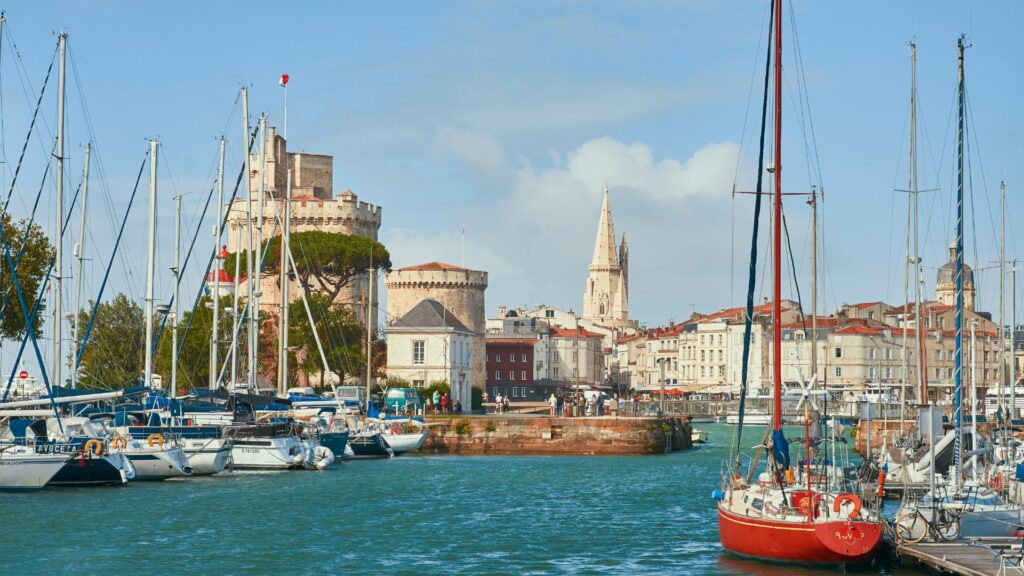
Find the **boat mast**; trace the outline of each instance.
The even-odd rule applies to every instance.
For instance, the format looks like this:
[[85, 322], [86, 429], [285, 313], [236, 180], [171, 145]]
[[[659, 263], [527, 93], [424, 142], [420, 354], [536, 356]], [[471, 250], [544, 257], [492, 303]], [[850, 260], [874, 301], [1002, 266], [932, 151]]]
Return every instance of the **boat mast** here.
[[[288, 346], [289, 312], [288, 259], [290, 236], [290, 226], [292, 191], [292, 164], [285, 159], [287, 165], [286, 188], [283, 215], [282, 234], [279, 263], [280, 273], [281, 299], [280, 304], [281, 308], [279, 334], [279, 380], [278, 385], [279, 395], [283, 396], [287, 390], [288, 380]], [[284, 132], [283, 136], [286, 142], [288, 137], [287, 82], [283, 84], [284, 92]]]
[[782, 424], [782, 404], [781, 400], [782, 382], [781, 357], [781, 246], [782, 192], [781, 188], [782, 160], [781, 150], [782, 138], [782, 75], [781, 0], [775, 0], [775, 35], [774, 90], [775, 140], [773, 165], [775, 192], [774, 196], [773, 247], [773, 364], [774, 397], [773, 426], [774, 431], [780, 431]]
[[911, 114], [911, 132], [910, 136], [911, 158], [911, 194], [913, 198], [913, 232], [914, 252], [913, 256], [915, 287], [914, 313], [915, 319], [915, 332], [917, 344], [916, 367], [918, 382], [919, 403], [928, 406], [927, 385], [924, 360], [925, 350], [925, 333], [926, 323], [921, 320], [921, 302], [923, 295], [921, 283], [921, 259], [919, 253], [919, 205], [916, 108], [916, 44], [911, 41], [912, 75]]
[[372, 336], [371, 313], [373, 302], [373, 287], [375, 276], [372, 260], [373, 253], [371, 248], [370, 259], [371, 265], [367, 271], [368, 273], [367, 278], [368, 282], [367, 299], [366, 315], [364, 323], [366, 331], [366, 382], [367, 404], [367, 415], [369, 415], [369, 407], [372, 400], [372, 386], [371, 382], [372, 368]]
[[150, 140], [150, 183], [148, 227], [147, 271], [145, 305], [145, 343], [144, 386], [151, 388], [153, 371], [153, 330], [155, 257], [156, 239], [156, 215], [158, 140]]
[[67, 33], [59, 34], [59, 80], [58, 103], [57, 140], [56, 196], [55, 205], [56, 216], [54, 235], [55, 249], [53, 275], [53, 295], [52, 352], [51, 365], [52, 382], [59, 386], [62, 381], [62, 279], [63, 267], [62, 263], [63, 241], [63, 206], [64, 162], [65, 148], [64, 141], [65, 119], [65, 72]]
[[225, 146], [225, 139], [222, 135], [219, 144], [219, 156], [217, 202], [217, 210], [215, 218], [214, 235], [214, 260], [216, 264], [214, 272], [213, 309], [211, 340], [212, 340], [210, 381], [209, 386], [212, 390], [220, 387], [220, 372], [218, 359], [219, 343], [220, 281], [224, 261], [221, 257], [220, 240], [222, 234], [221, 225], [224, 209], [223, 200]]
[[1001, 182], [1000, 186], [1001, 202], [1000, 247], [999, 267], [1000, 271], [999, 294], [999, 355], [1000, 361], [998, 371], [999, 382], [998, 389], [998, 400], [1001, 407], [1005, 402], [1005, 391], [1004, 387], [1005, 375], [1006, 349], [1005, 343], [1006, 339], [1005, 322], [1005, 182]]
[[266, 193], [265, 189], [266, 155], [266, 113], [260, 115], [259, 124], [259, 134], [260, 142], [259, 155], [258, 212], [256, 222], [256, 246], [255, 251], [252, 255], [252, 265], [254, 269], [254, 275], [250, 278], [254, 283], [250, 311], [251, 344], [250, 355], [250, 383], [256, 391], [257, 372], [258, 366], [257, 357], [259, 342], [259, 333], [261, 285], [263, 244], [264, 211]]
[[962, 487], [961, 470], [963, 445], [961, 424], [962, 414], [962, 386], [963, 336], [962, 331], [963, 313], [963, 172], [964, 108], [965, 104], [964, 85], [964, 55], [963, 36], [957, 42], [958, 51], [957, 138], [957, 212], [955, 245], [956, 263], [956, 305], [955, 328], [955, 382], [954, 405], [954, 424], [956, 432], [954, 458], [955, 492], [959, 497]]
[[816, 382], [817, 368], [817, 300], [818, 293], [817, 286], [817, 198], [816, 190], [812, 185], [812, 190], [811, 197], [808, 201], [812, 209], [812, 226], [811, 230], [812, 234], [812, 277], [811, 282], [812, 286], [811, 301], [812, 314], [811, 329], [811, 377], [812, 381]]
[[247, 359], [249, 363], [249, 373], [247, 377], [247, 383], [250, 393], [255, 392], [255, 383], [252, 363], [255, 355], [254, 350], [254, 331], [252, 326], [253, 282], [252, 268], [253, 252], [253, 215], [251, 181], [251, 160], [249, 152], [250, 137], [249, 132], [248, 95], [247, 88], [243, 87], [241, 91], [242, 99], [243, 133], [243, 155], [245, 166], [245, 175], [244, 179], [246, 194], [246, 223], [245, 234], [247, 238], [247, 256], [246, 261], [247, 279], [246, 283], [247, 291], [247, 305], [249, 309], [249, 326], [247, 332]]
[[[902, 432], [903, 423], [907, 417], [907, 384], [909, 379], [908, 334], [909, 323], [906, 319], [909, 307], [910, 282], [912, 258], [911, 253], [911, 222], [913, 206], [914, 153], [915, 109], [915, 81], [916, 45], [911, 41], [912, 81], [910, 111], [910, 140], [909, 144], [910, 166], [908, 172], [907, 207], [906, 217], [905, 246], [906, 253], [905, 266], [904, 298], [902, 330], [902, 358], [900, 427]], [[915, 291], [916, 289], [916, 275], [915, 277]]]
[[[83, 196], [80, 217], [80, 231], [79, 240], [75, 255], [77, 261], [76, 290], [73, 328], [72, 346], [77, 348], [80, 324], [78, 315], [81, 308], [82, 281], [86, 231], [86, 216], [88, 189], [89, 170], [91, 151], [91, 143], [87, 143], [85, 150], [85, 155], [82, 188]], [[79, 361], [77, 353], [72, 353], [72, 368], [70, 376], [70, 385], [73, 390], [77, 387]]]
[[173, 295], [173, 306], [171, 326], [172, 326], [171, 379], [169, 392], [170, 397], [174, 396], [177, 391], [178, 328], [179, 322], [180, 248], [181, 194], [174, 197], [175, 203], [175, 242], [174, 261], [172, 269], [174, 278]]

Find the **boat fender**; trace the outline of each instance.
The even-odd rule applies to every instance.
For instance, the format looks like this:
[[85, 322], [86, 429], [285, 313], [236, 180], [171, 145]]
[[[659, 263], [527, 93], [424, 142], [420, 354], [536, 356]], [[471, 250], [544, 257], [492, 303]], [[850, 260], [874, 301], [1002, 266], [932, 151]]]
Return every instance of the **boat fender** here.
[[117, 436], [111, 441], [110, 446], [112, 450], [116, 450], [123, 449], [127, 447], [127, 440], [122, 436]]
[[83, 452], [90, 452], [96, 456], [102, 456], [104, 451], [104, 447], [102, 442], [96, 439], [90, 439], [84, 444]]
[[879, 471], [878, 475], [877, 484], [878, 482], [877, 495], [878, 497], [882, 497], [884, 493], [884, 488], [886, 477], [886, 473], [884, 469]]
[[712, 490], [711, 497], [713, 500], [720, 501], [724, 500], [725, 495], [723, 490], [719, 489]]
[[389, 429], [390, 436], [391, 435], [401, 435], [402, 433], [402, 428], [398, 425], [392, 425]]
[[164, 442], [164, 437], [158, 433], [154, 433], [149, 435], [147, 439], [147, 443], [149, 447], [153, 447], [154, 445], [158, 445], [163, 448]]
[[833, 505], [833, 511], [837, 513], [840, 512], [841, 507], [844, 503], [849, 502], [853, 504], [853, 509], [847, 517], [852, 520], [859, 515], [862, 506], [860, 498], [856, 494], [848, 493], [840, 493], [835, 498]]
[[787, 484], [793, 484], [795, 481], [795, 473], [792, 467], [785, 470], [785, 480]]

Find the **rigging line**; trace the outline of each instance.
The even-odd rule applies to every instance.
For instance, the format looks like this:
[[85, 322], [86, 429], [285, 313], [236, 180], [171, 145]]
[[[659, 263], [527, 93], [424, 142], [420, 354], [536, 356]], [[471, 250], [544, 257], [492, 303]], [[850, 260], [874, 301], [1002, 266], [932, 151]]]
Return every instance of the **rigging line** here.
[[[762, 35], [758, 34], [758, 41], [755, 53], [755, 58], [750, 81], [745, 108], [745, 113], [741, 131], [741, 137], [739, 143], [740, 151], [738, 155], [733, 179], [734, 191], [738, 180], [742, 159], [742, 151], [745, 144], [746, 130], [750, 113], [750, 106], [754, 88], [756, 84], [759, 59], [759, 55], [761, 51], [761, 41]], [[761, 29], [763, 30], [765, 19], [768, 13], [763, 11], [762, 16]]]
[[[996, 223], [992, 209], [992, 201], [985, 174], [980, 145], [977, 135], [977, 128], [973, 113], [969, 92], [965, 86], [965, 96], [970, 130], [968, 136], [973, 136], [973, 149], [977, 150], [976, 155], [978, 160], [983, 189], [985, 196], [985, 203], [988, 209], [990, 224], [993, 235], [993, 246], [999, 246], [999, 240], [996, 232], [999, 228]], [[980, 263], [975, 253], [976, 265]]]
[[[29, 238], [35, 221], [35, 217], [46, 181], [51, 163], [47, 164], [31, 211], [30, 216], [26, 223], [24, 232], [15, 262], [15, 273], [19, 268], [25, 251], [29, 243]], [[7, 307], [10, 293], [13, 288], [13, 283], [5, 289], [2, 301], [0, 304], [0, 317], [2, 317]], [[75, 195], [77, 199], [78, 190], [76, 188]]]
[[[798, 28], [796, 24], [795, 13], [792, 3], [789, 6], [794, 42], [794, 51], [797, 58], [798, 85], [803, 87], [802, 93], [806, 106], [807, 122], [810, 129], [811, 141], [817, 174], [817, 183], [823, 197], [825, 192], [818, 148], [811, 109], [805, 73], [805, 67], [803, 62], [802, 53], [800, 46]], [[800, 110], [803, 112], [803, 105]]]
[[[35, 91], [32, 87], [28, 73], [14, 39], [9, 22], [5, 22], [5, 28], [8, 32], [7, 37], [11, 45], [15, 57], [15, 69], [27, 104], [31, 107], [32, 95]], [[42, 122], [47, 131], [47, 134], [51, 139], [53, 135], [44, 116]], [[54, 57], [55, 59], [59, 46], [59, 42], [55, 49]], [[40, 145], [43, 146], [43, 141], [40, 137]], [[45, 146], [42, 151], [45, 153]]]
[[[42, 100], [51, 74], [58, 50], [55, 48], [53, 56], [51, 59], [43, 84], [39, 94], [29, 127], [12, 179], [6, 199], [4, 202], [3, 211], [7, 211], [25, 156], [28, 144], [31, 139], [41, 105]], [[52, 149], [50, 155], [52, 158]]]
[[116, 254], [118, 253], [125, 226], [127, 222], [149, 156], [147, 152], [141, 164], [132, 193], [130, 197], [117, 235], [113, 246], [111, 256], [104, 273], [98, 293], [95, 300], [80, 344], [76, 343], [78, 345], [76, 363], [81, 365], [82, 359], [102, 298]]
[[[783, 211], [782, 218], [782, 225], [785, 236], [785, 240], [789, 257], [792, 275], [792, 281], [795, 289], [798, 307], [802, 311], [802, 301], [799, 283], [796, 274], [796, 264], [793, 255], [792, 246], [786, 217]], [[801, 313], [801, 321], [804, 329], [806, 330], [806, 320], [805, 315]], [[779, 320], [780, 327], [782, 324], [780, 318]]]
[[771, 0], [770, 5], [772, 15], [769, 19], [768, 47], [765, 67], [764, 88], [761, 115], [761, 122], [754, 212], [752, 228], [750, 258], [745, 315], [744, 335], [742, 352], [740, 397], [738, 409], [738, 426], [735, 436], [734, 455], [737, 469], [740, 465], [740, 449], [742, 441], [742, 428], [749, 373], [750, 341], [752, 328], [753, 302], [757, 272], [758, 239], [764, 169], [765, 143], [769, 94], [769, 83], [771, 72], [771, 57], [775, 2], [780, 0]]
[[[5, 400], [14, 378], [19, 368], [24, 350], [29, 340], [32, 342], [39, 366], [47, 391], [52, 391], [45, 366], [38, 345], [36, 334], [35, 319], [40, 308], [41, 303], [47, 292], [48, 282], [52, 276], [52, 272], [56, 262], [56, 255], [51, 256], [48, 267], [40, 285], [31, 312], [26, 309], [24, 294], [17, 273], [17, 268], [10, 256], [10, 245], [2, 226], [0, 226], [0, 241], [4, 255], [11, 272], [11, 280], [15, 288], [22, 315], [26, 319], [25, 328], [25, 333], [15, 360], [12, 365], [12, 369], [7, 386], [0, 401]], [[65, 231], [70, 222], [72, 214], [70, 208], [68, 214], [64, 219], [60, 229]], [[72, 209], [77, 201], [79, 189], [75, 191], [70, 207]]]

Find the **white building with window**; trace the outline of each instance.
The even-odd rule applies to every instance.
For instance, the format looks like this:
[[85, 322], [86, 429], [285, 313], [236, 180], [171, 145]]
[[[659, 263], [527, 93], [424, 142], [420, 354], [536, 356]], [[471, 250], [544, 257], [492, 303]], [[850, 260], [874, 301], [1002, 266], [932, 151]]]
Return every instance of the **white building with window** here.
[[474, 332], [467, 327], [438, 301], [426, 298], [387, 328], [387, 377], [406, 379], [415, 387], [423, 387], [438, 381], [447, 381], [452, 389], [451, 398], [460, 403], [464, 412], [470, 412], [472, 405], [471, 389], [474, 384], [482, 386], [484, 382], [474, 383], [471, 369]]

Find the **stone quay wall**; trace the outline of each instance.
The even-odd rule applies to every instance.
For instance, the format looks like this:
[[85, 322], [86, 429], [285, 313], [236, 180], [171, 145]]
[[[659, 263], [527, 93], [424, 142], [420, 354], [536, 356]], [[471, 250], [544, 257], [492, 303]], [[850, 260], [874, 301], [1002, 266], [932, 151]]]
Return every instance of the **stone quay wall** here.
[[419, 452], [431, 454], [508, 455], [640, 455], [661, 454], [691, 448], [691, 426], [687, 418], [624, 418], [606, 417], [582, 418], [543, 417], [493, 414], [466, 417], [427, 416], [431, 434]]

